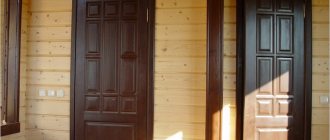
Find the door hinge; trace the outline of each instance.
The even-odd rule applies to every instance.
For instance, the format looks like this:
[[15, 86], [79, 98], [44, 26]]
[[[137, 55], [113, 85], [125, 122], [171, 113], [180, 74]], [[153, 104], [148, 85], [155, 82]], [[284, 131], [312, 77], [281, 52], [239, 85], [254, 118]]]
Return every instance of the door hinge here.
[[147, 17], [147, 22], [149, 22], [149, 8], [147, 8], [146, 19]]

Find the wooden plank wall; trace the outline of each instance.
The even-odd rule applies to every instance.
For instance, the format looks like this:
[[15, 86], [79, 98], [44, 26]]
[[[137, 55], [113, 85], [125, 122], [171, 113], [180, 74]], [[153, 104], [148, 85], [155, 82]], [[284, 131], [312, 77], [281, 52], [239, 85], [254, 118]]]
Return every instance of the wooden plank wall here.
[[27, 13], [29, 6], [29, 0], [22, 0], [22, 12], [21, 31], [21, 42], [20, 69], [20, 107], [19, 118], [21, 126], [20, 127], [21, 129], [20, 133], [15, 134], [3, 137], [1, 137], [1, 140], [25, 140], [26, 138], [26, 90], [26, 82], [27, 82], [26, 78], [27, 74], [26, 73], [27, 63], [26, 58], [27, 60], [27, 43], [28, 31], [27, 27], [29, 20], [28, 11]]
[[319, 100], [320, 96], [325, 95], [329, 95], [329, 0], [313, 0], [313, 20], [312, 18], [313, 26], [313, 101], [312, 108], [313, 106], [312, 115], [312, 140], [329, 140], [329, 105], [324, 105], [320, 104]]
[[[157, 0], [156, 27], [156, 56], [155, 79], [155, 140], [163, 140], [177, 134], [178, 138], [182, 135], [184, 140], [204, 140], [205, 110], [205, 85], [206, 51], [206, 0]], [[27, 43], [26, 58], [22, 62], [23, 68], [26, 63], [26, 74], [22, 74], [22, 79], [27, 79], [26, 100], [22, 98], [22, 107], [21, 112], [25, 111], [24, 101], [26, 104], [26, 140], [69, 140], [69, 103], [70, 75], [71, 21], [71, 0], [31, 0], [27, 14], [28, 27], [26, 39]], [[329, 110], [328, 106], [319, 104], [319, 95], [328, 95], [328, 63], [329, 53], [328, 29], [329, 21], [328, 17], [329, 5], [328, 0], [313, 0], [313, 60], [314, 64], [313, 73], [313, 140], [328, 140], [328, 116]], [[225, 0], [225, 20], [224, 31], [225, 35], [224, 64], [224, 106], [230, 106], [230, 131], [226, 131], [223, 135], [228, 135], [231, 140], [235, 139], [235, 68], [236, 36], [235, 31], [236, 17], [234, 0]], [[65, 89], [65, 98], [49, 97], [38, 97], [38, 89]], [[9, 136], [7, 139], [24, 139], [24, 134]], [[21, 119], [24, 127], [25, 116], [21, 114]], [[25, 92], [21, 91], [22, 97]], [[26, 9], [28, 4], [24, 3]]]
[[236, 0], [225, 0], [224, 9], [224, 70], [223, 74], [224, 74], [223, 80], [224, 94], [223, 105], [224, 107], [222, 117], [223, 115], [222, 136], [222, 140], [235, 140], [236, 124]]
[[[69, 120], [70, 110], [70, 59], [71, 37], [71, 21], [72, 7], [71, 0], [31, 0], [30, 4], [29, 15], [30, 21], [28, 25], [29, 35], [28, 39], [27, 60], [27, 96], [26, 94], [27, 102], [27, 140], [69, 140], [70, 118]], [[38, 96], [38, 89], [54, 90], [61, 89], [65, 90], [65, 95], [63, 98], [55, 97], [42, 97]]]
[[155, 106], [154, 137], [155, 140], [163, 140], [167, 139], [174, 140], [201, 140], [205, 139], [205, 114], [206, 72], [206, 0], [156, 0], [156, 44], [155, 73]]

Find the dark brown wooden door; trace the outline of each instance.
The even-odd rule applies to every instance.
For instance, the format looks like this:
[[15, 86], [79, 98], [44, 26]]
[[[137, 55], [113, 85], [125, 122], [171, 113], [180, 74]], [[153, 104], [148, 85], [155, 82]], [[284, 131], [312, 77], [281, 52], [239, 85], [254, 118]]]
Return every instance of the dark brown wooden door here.
[[245, 140], [304, 140], [305, 125], [304, 78], [305, 69], [304, 64], [304, 0], [247, 0], [245, 3], [245, 40], [246, 46], [245, 50], [244, 91], [245, 95], [244, 104], [244, 126], [243, 136]]
[[148, 35], [147, 8], [148, 4], [147, 0], [77, 0], [76, 27], [75, 74], [74, 119], [74, 140], [146, 140], [147, 134], [147, 111], [148, 67]]

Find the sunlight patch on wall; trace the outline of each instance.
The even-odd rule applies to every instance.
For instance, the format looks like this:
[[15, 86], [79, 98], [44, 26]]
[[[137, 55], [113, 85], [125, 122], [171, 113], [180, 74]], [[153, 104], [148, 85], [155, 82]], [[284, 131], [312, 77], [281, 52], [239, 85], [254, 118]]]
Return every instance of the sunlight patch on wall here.
[[230, 104], [228, 104], [223, 107], [222, 122], [222, 140], [230, 140], [231, 138], [230, 136], [231, 132], [231, 128], [230, 121], [231, 123], [231, 119], [230, 115], [231, 117], [230, 110], [231, 112], [230, 108]]
[[180, 131], [175, 134], [165, 139], [168, 140], [183, 140], [183, 133], [184, 132]]

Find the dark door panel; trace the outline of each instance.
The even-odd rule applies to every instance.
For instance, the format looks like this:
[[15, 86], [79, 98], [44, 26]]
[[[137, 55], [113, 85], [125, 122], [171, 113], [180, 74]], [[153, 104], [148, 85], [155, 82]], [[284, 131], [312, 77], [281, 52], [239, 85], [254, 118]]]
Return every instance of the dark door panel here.
[[148, 37], [147, 8], [148, 4], [148, 0], [77, 0], [76, 45], [75, 77], [74, 116], [74, 139], [79, 140], [147, 140], [148, 98], [148, 60], [149, 56]]
[[243, 139], [250, 140], [304, 140], [305, 126], [305, 93], [304, 88], [305, 84], [304, 41], [304, 12], [303, 8], [304, 4], [304, 0], [247, 0], [245, 4], [245, 57], [244, 61], [245, 65], [244, 74], [244, 105], [243, 128]]

